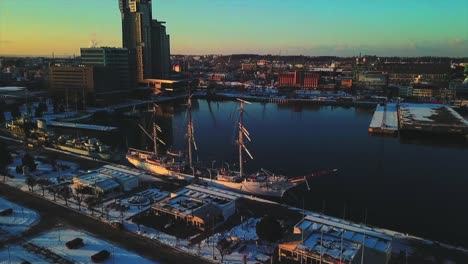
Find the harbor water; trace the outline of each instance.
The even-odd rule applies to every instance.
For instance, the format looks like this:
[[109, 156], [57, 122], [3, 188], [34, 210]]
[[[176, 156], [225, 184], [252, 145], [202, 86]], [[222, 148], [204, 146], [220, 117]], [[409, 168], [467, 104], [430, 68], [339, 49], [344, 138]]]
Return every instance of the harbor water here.
[[[310, 191], [299, 190], [284, 197], [284, 201], [293, 205], [356, 221], [441, 241], [468, 247], [468, 196], [466, 192], [468, 185], [468, 143], [463, 139], [420, 136], [390, 137], [373, 137], [368, 134], [368, 128], [375, 108], [333, 107], [329, 106], [262, 103], [253, 103], [246, 106], [245, 127], [249, 130], [252, 141], [246, 144], [255, 159], [246, 161], [246, 171], [254, 172], [261, 168], [291, 177], [301, 176], [323, 169], [339, 169], [339, 174], [309, 180]], [[239, 103], [232, 101], [217, 101], [193, 100], [194, 130], [197, 148], [195, 158], [210, 166], [238, 166], [235, 126], [237, 122]], [[169, 103], [160, 106], [157, 120], [163, 131], [163, 139], [172, 150], [185, 150], [186, 140], [186, 107], [181, 103]], [[152, 144], [139, 128], [138, 123], [150, 129], [151, 113], [145, 113], [140, 118], [115, 122], [116, 118], [98, 118], [96, 122], [103, 125], [120, 127], [118, 134], [102, 140], [113, 140], [114, 145], [142, 148], [151, 148]]]

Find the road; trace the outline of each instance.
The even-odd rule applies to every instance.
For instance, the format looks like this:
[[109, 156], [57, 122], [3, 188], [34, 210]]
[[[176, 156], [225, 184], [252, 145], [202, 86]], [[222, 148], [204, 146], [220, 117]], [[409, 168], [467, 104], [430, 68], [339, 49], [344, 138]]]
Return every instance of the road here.
[[[24, 241], [25, 237], [32, 237], [51, 228], [60, 226], [84, 230], [121, 247], [136, 253], [151, 260], [163, 263], [189, 263], [193, 264], [202, 263], [210, 263], [200, 258], [187, 254], [179, 250], [175, 249], [156, 241], [148, 239], [126, 231], [119, 231], [102, 222], [69, 209], [40, 198], [30, 193], [22, 192], [11, 186], [0, 184], [0, 192], [1, 196], [11, 201], [35, 210], [41, 214], [41, 221], [25, 233], [23, 237], [9, 240], [9, 242], [17, 242]], [[3, 246], [0, 242], [0, 248]]]

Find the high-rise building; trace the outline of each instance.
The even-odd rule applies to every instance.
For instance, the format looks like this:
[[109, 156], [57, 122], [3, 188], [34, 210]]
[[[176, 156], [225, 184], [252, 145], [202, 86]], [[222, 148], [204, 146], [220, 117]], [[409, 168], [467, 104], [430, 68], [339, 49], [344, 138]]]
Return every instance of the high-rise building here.
[[135, 73], [137, 82], [147, 78], [151, 78], [153, 74], [152, 72], [151, 39], [152, 7], [151, 0], [119, 0], [119, 7], [121, 12], [122, 26], [122, 39], [123, 47], [128, 49], [130, 53], [130, 65], [131, 69], [136, 69]]
[[[81, 56], [82, 64], [85, 65], [94, 66], [95, 71], [95, 82], [100, 80], [96, 80], [102, 77], [110, 77], [101, 81], [106, 84], [108, 92], [128, 91], [136, 84], [132, 81], [131, 83], [129, 65], [129, 54], [128, 49], [122, 48], [99, 47], [101, 48], [81, 48]], [[102, 75], [98, 74], [100, 73], [105, 73]]]
[[163, 22], [152, 19], [152, 9], [151, 0], [119, 0], [119, 7], [121, 12], [122, 26], [122, 37], [123, 47], [128, 49], [130, 62], [130, 75], [135, 76], [135, 80], [139, 82], [143, 81], [144, 79], [163, 78], [169, 77], [170, 69], [170, 50], [169, 35], [166, 34], [166, 29]]
[[169, 36], [166, 32], [166, 28], [164, 25], [165, 22], [161, 22], [153, 19], [152, 24], [151, 32], [152, 42], [153, 70], [153, 78], [162, 79], [166, 79], [170, 77], [171, 62], [170, 59], [170, 43]]

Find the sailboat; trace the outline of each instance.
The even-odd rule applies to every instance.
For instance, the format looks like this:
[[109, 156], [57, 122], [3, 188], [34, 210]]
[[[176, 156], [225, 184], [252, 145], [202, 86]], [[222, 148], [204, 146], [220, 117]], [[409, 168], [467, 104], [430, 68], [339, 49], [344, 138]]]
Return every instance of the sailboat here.
[[161, 128], [157, 125], [155, 117], [156, 113], [156, 104], [153, 107], [153, 130], [151, 136], [140, 124], [139, 126], [143, 131], [151, 140], [153, 143], [153, 152], [131, 148], [129, 148], [126, 158], [129, 163], [140, 169], [148, 171], [158, 175], [178, 177], [177, 173], [186, 165], [182, 155], [179, 153], [168, 152], [162, 153], [158, 151], [158, 142], [164, 145], [166, 144], [158, 137], [158, 132], [162, 133]]
[[127, 156], [127, 160], [136, 167], [159, 175], [173, 177], [190, 181], [196, 181], [197, 183], [238, 192], [251, 195], [275, 197], [282, 197], [286, 191], [308, 181], [307, 178], [333, 173], [337, 170], [329, 171], [323, 171], [306, 176], [290, 179], [282, 175], [277, 175], [264, 169], [254, 174], [245, 174], [243, 169], [244, 159], [244, 152], [249, 158], [253, 159], [252, 155], [245, 145], [244, 138], [251, 142], [250, 134], [244, 126], [243, 115], [244, 117], [244, 104], [251, 104], [245, 100], [237, 99], [240, 103], [240, 109], [238, 126], [238, 137], [239, 171], [235, 171], [223, 168], [218, 170], [216, 169], [194, 165], [192, 158], [192, 148], [197, 148], [194, 138], [193, 123], [191, 109], [191, 98], [189, 94], [188, 101], [187, 144], [188, 144], [186, 161], [181, 153], [175, 153], [167, 152], [163, 154], [158, 153], [157, 142], [162, 142], [157, 137], [157, 132], [161, 130], [154, 121], [153, 126], [153, 136], [151, 137], [149, 133], [145, 132], [152, 140], [154, 144], [154, 151], [151, 152], [133, 149], [129, 149]]
[[239, 171], [228, 170], [224, 169], [217, 170], [216, 176], [209, 179], [205, 177], [198, 177], [209, 185], [220, 188], [232, 190], [250, 195], [276, 197], [281, 197], [289, 190], [303, 183], [307, 183], [308, 178], [320, 175], [330, 174], [336, 172], [336, 170], [330, 171], [324, 171], [313, 174], [307, 176], [290, 179], [283, 175], [277, 175], [262, 168], [259, 172], [250, 174], [244, 172], [244, 153], [251, 159], [254, 159], [251, 153], [247, 148], [244, 140], [251, 141], [250, 133], [244, 125], [244, 104], [250, 104], [250, 102], [240, 99], [236, 99], [240, 102], [239, 115], [239, 120], [237, 128], [238, 132], [238, 138], [237, 143], [238, 147], [239, 167]]

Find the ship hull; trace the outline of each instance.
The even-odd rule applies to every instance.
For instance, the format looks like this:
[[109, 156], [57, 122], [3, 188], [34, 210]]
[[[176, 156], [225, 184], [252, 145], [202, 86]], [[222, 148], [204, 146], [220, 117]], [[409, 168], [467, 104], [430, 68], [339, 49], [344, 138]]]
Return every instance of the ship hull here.
[[286, 191], [294, 187], [294, 184], [284, 184], [279, 187], [273, 187], [272, 184], [255, 182], [250, 182], [244, 181], [239, 183], [235, 182], [229, 182], [216, 180], [212, 180], [205, 178], [200, 179], [209, 186], [215, 187], [223, 189], [230, 190], [246, 194], [258, 196], [282, 197]]
[[118, 160], [114, 154], [110, 153], [106, 153], [92, 152], [85, 150], [66, 146], [58, 144], [54, 144], [53, 147], [60, 150], [89, 157], [108, 161], [114, 161]]
[[[236, 182], [222, 181], [199, 177], [198, 180], [205, 185], [227, 190], [234, 191], [240, 193], [259, 196], [282, 197], [286, 191], [296, 186], [296, 184], [286, 182], [279, 184], [272, 184], [261, 182], [248, 182], [250, 181]], [[161, 165], [155, 164], [135, 158], [127, 156], [127, 160], [135, 167], [161, 176], [182, 179], [189, 181], [192, 181], [196, 178], [192, 175], [171, 171]]]
[[172, 172], [168, 170], [168, 169], [161, 165], [151, 163], [127, 156], [127, 161], [137, 168], [140, 169], [156, 174], [163, 176], [171, 176]]

